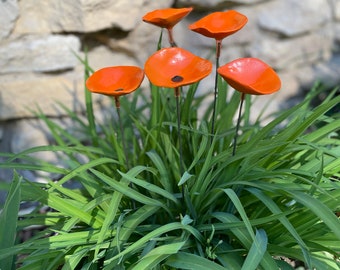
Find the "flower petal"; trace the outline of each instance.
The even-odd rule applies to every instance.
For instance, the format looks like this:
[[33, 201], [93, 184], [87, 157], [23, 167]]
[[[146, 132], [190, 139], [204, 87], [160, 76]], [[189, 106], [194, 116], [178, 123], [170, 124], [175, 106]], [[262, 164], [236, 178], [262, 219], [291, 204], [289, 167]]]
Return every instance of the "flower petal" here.
[[143, 21], [163, 28], [167, 28], [167, 29], [171, 28], [175, 25], [182, 19], [186, 16], [191, 12], [193, 8], [189, 7], [190, 8], [172, 8], [160, 9], [152, 11], [143, 16]]
[[234, 10], [230, 10], [225, 12], [215, 12], [208, 15], [197, 21], [189, 26], [189, 29], [193, 31], [201, 34], [207, 37], [214, 38], [217, 40], [221, 40], [226, 37], [238, 31], [245, 26], [248, 20], [246, 16]]
[[99, 70], [95, 72], [87, 79], [86, 84], [88, 90], [92, 92], [111, 96], [115, 96], [115, 97], [128, 94], [134, 91], [139, 87], [143, 80], [144, 76], [144, 71], [140, 68], [136, 66], [114, 66], [112, 67], [106, 67]]
[[176, 47], [166, 48], [160, 50], [155, 53], [146, 61], [144, 69], [147, 76], [152, 83], [157, 86], [173, 88], [191, 84], [200, 80], [209, 75], [212, 69], [212, 63], [205, 59], [199, 57], [184, 49]]
[[218, 68], [218, 72], [227, 82], [231, 86], [236, 90], [241, 92], [245, 94], [262, 95], [271, 94], [277, 91], [281, 88], [281, 81], [279, 77], [275, 71], [267, 64], [259, 59], [255, 58], [239, 58], [224, 65]]

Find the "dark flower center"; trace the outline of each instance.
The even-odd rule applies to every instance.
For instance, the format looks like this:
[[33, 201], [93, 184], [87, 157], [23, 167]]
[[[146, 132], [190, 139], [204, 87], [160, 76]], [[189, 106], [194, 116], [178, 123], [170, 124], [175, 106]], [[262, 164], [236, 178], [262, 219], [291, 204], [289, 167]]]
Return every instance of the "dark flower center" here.
[[179, 82], [183, 81], [183, 77], [178, 75], [177, 75], [171, 78], [172, 83], [173, 82]]

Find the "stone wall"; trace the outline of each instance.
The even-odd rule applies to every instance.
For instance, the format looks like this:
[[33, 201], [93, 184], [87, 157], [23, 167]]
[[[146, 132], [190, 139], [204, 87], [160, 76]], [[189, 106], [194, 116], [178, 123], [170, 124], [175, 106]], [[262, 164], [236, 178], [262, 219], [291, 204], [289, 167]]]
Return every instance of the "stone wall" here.
[[[282, 100], [297, 93], [303, 87], [310, 87], [315, 80], [320, 79], [331, 85], [338, 84], [340, 79], [340, 56], [338, 49], [340, 38], [340, 0], [334, 0], [207, 0], [163, 0], [159, 1], [147, 0], [75, 0], [71, 1], [53, 0], [35, 1], [37, 0], [1, 0], [0, 5], [0, 152], [9, 151], [17, 152], [31, 146], [49, 143], [48, 138], [35, 127], [41, 124], [35, 119], [33, 111], [39, 108], [51, 117], [60, 117], [61, 113], [56, 105], [57, 101], [79, 112], [83, 107], [83, 66], [74, 55], [83, 56], [87, 47], [90, 64], [94, 69], [112, 65], [138, 65], [142, 67], [146, 59], [155, 50], [160, 31], [156, 27], [142, 22], [141, 18], [145, 13], [154, 9], [176, 6], [194, 6], [194, 11], [174, 28], [176, 41], [179, 45], [201, 56], [206, 56], [214, 50], [215, 42], [190, 31], [186, 28], [190, 23], [213, 11], [231, 9], [235, 9], [249, 17], [249, 23], [239, 32], [223, 41], [222, 64], [233, 59], [244, 56], [258, 57], [272, 65], [280, 74], [283, 84], [279, 97], [271, 104], [277, 108]], [[207, 80], [202, 84], [211, 89]]]

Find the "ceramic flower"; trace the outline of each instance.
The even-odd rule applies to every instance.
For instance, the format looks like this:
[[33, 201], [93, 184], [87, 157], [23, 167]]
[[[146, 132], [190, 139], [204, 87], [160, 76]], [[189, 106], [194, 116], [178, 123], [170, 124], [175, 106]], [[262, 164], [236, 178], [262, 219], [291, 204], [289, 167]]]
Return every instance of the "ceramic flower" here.
[[189, 7], [190, 8], [168, 8], [155, 10], [148, 13], [142, 18], [144, 22], [146, 22], [163, 28], [167, 28], [167, 29], [171, 28], [175, 25], [182, 19], [186, 16], [191, 12], [193, 8]]
[[279, 77], [275, 71], [267, 64], [261, 60], [256, 58], [239, 58], [224, 65], [218, 68], [218, 72], [227, 82], [231, 86], [236, 90], [245, 94], [260, 95], [264, 95], [271, 94], [279, 90], [281, 86], [281, 81]]
[[89, 91], [110, 96], [117, 97], [128, 94], [134, 91], [139, 87], [143, 80], [144, 76], [144, 71], [140, 68], [136, 66], [113, 66], [103, 68], [95, 72], [87, 79], [86, 84]]
[[209, 75], [212, 69], [212, 62], [197, 56], [184, 49], [176, 47], [164, 48], [156, 52], [146, 61], [144, 69], [147, 76], [151, 82], [155, 85], [163, 87], [175, 88], [194, 83]]
[[189, 29], [210, 38], [214, 38], [217, 40], [221, 40], [228, 36], [233, 34], [238, 31], [245, 26], [248, 20], [246, 16], [234, 10], [230, 10], [223, 12], [215, 12], [208, 15], [197, 21], [189, 26]]
[[216, 43], [216, 59], [215, 74], [214, 97], [213, 111], [212, 118], [211, 133], [214, 134], [214, 127], [216, 112], [217, 100], [217, 96], [218, 88], [217, 90], [218, 75], [217, 70], [219, 66], [219, 61], [221, 50], [222, 44], [222, 40], [226, 37], [233, 34], [238, 31], [245, 26], [248, 20], [246, 16], [234, 10], [231, 10], [223, 12], [215, 12], [208, 15], [197, 21], [189, 26], [189, 29], [210, 38], [214, 38]]

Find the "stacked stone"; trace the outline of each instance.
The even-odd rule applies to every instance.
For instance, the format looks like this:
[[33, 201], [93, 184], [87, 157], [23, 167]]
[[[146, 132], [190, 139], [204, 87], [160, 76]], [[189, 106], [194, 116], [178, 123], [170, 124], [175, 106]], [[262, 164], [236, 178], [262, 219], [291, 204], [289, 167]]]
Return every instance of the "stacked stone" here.
[[[9, 151], [18, 152], [30, 146], [48, 144], [45, 134], [32, 126], [37, 123], [33, 112], [39, 107], [45, 114], [55, 117], [63, 113], [55, 106], [57, 101], [76, 111], [83, 110], [83, 67], [76, 55], [83, 57], [87, 47], [90, 64], [94, 69], [106, 66], [117, 65], [138, 65], [142, 67], [148, 56], [155, 50], [160, 31], [154, 26], [142, 23], [141, 18], [145, 13], [154, 9], [176, 6], [194, 6], [194, 11], [174, 28], [177, 44], [203, 57], [212, 55], [215, 45], [214, 41], [189, 31], [186, 27], [192, 22], [213, 11], [231, 9], [235, 9], [249, 17], [249, 23], [238, 33], [224, 40], [221, 63], [241, 57], [249, 56], [261, 58], [276, 69], [281, 76], [283, 83], [279, 96], [272, 104], [276, 109], [282, 100], [297, 93], [301, 87], [310, 87], [318, 78], [332, 85], [340, 82], [340, 55], [337, 51], [337, 45], [340, 40], [340, 0], [229, 0], [165, 0], [159, 1], [137, 0], [132, 1], [120, 0], [75, 0], [71, 1], [51, 0], [40, 1], [32, 0], [2, 0], [0, 4], [0, 152]], [[212, 89], [212, 83], [206, 80], [203, 84], [207, 90]]]

